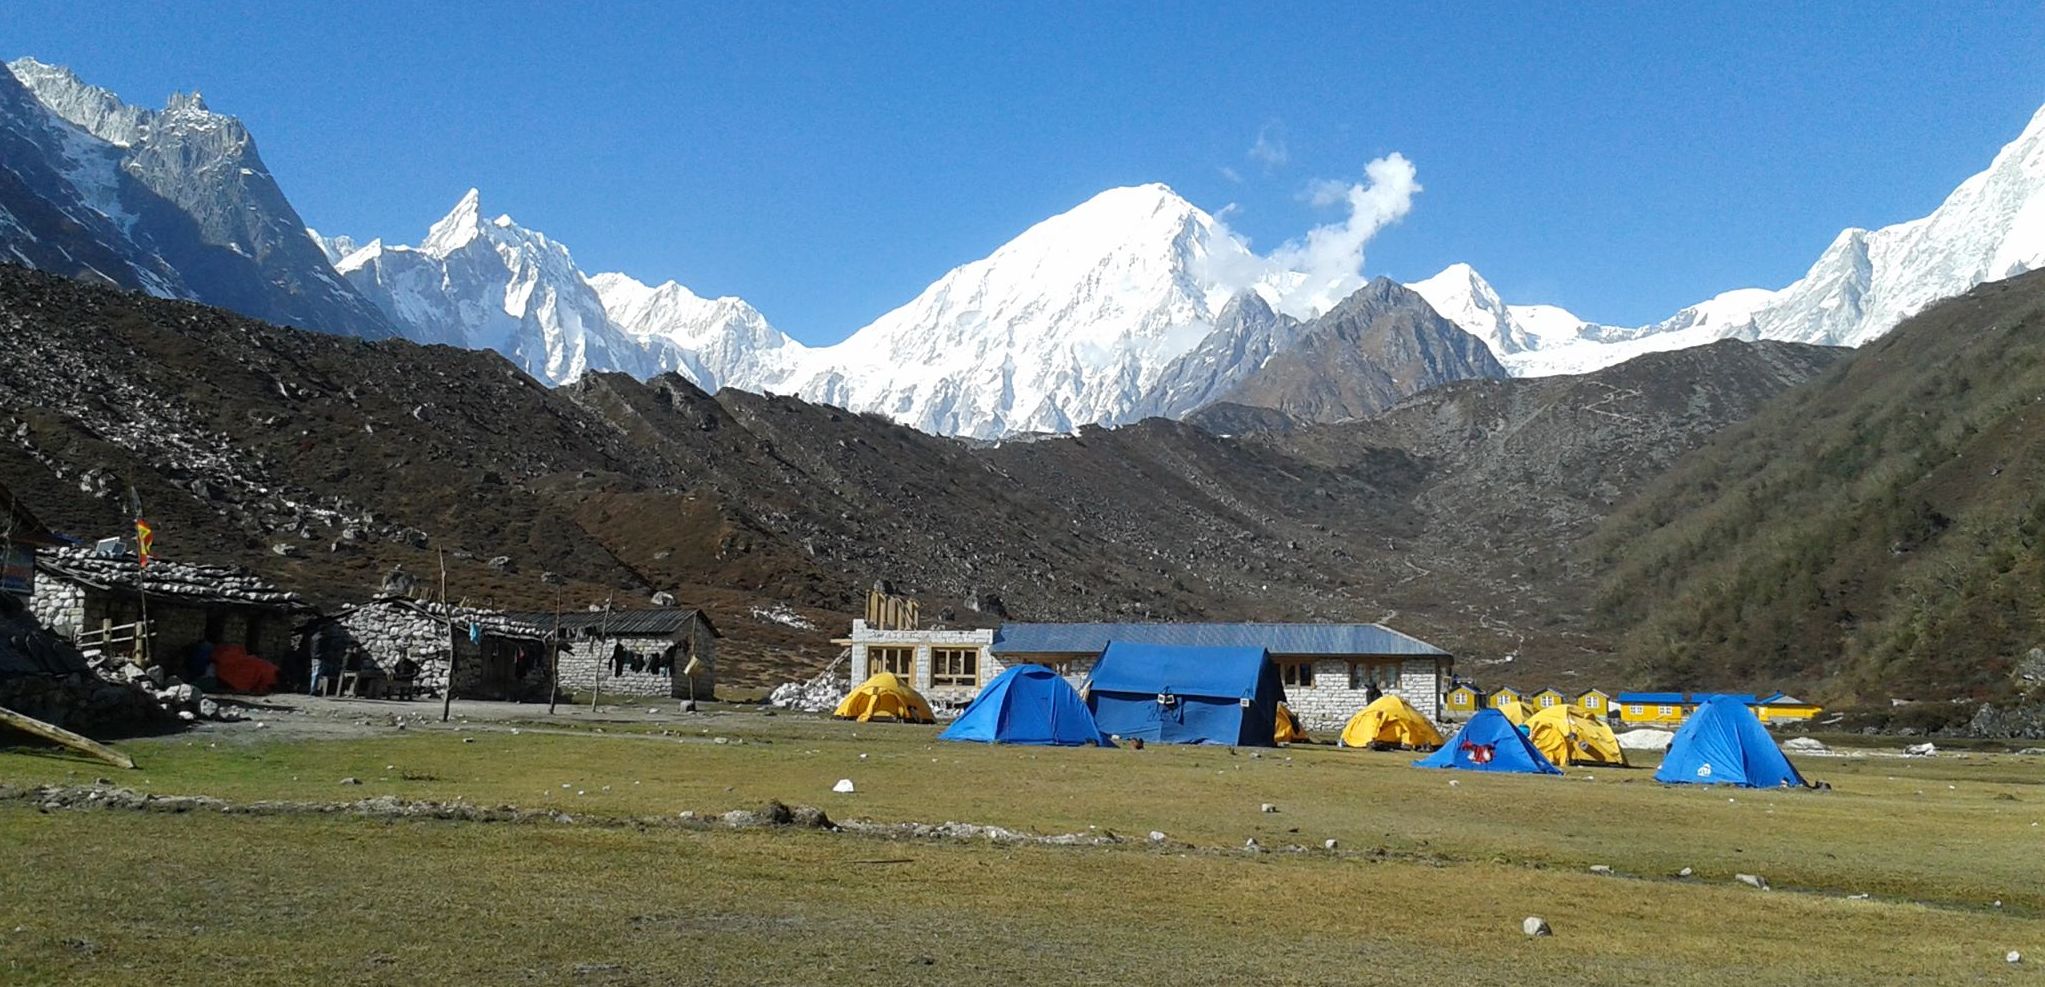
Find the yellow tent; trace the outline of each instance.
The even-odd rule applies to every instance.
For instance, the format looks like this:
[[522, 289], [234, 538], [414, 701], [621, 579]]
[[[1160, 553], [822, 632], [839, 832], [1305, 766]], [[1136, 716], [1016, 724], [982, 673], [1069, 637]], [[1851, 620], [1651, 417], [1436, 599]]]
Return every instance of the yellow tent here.
[[874, 675], [854, 689], [838, 706], [834, 715], [839, 718], [867, 721], [878, 718], [889, 718], [907, 722], [934, 723], [935, 717], [927, 701], [894, 674], [882, 672]]
[[1498, 704], [1495, 708], [1499, 709], [1513, 725], [1518, 726], [1524, 725], [1534, 714], [1534, 708], [1524, 701], [1515, 699]]
[[1411, 748], [1438, 747], [1444, 743], [1444, 738], [1434, 725], [1402, 698], [1396, 695], [1386, 695], [1367, 706], [1350, 719], [1341, 734], [1340, 744], [1350, 747], [1364, 747], [1379, 744], [1397, 745]]
[[1626, 765], [1624, 753], [1611, 729], [1602, 721], [1577, 705], [1547, 707], [1527, 718], [1526, 728], [1530, 741], [1556, 766], [1584, 765]]
[[1274, 736], [1274, 742], [1278, 744], [1308, 743], [1312, 740], [1284, 702], [1277, 703]]

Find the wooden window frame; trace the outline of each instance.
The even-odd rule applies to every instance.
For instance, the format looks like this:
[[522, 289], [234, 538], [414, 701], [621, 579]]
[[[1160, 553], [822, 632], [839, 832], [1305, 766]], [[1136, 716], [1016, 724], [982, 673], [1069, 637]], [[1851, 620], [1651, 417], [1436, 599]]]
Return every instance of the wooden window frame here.
[[[913, 681], [915, 664], [916, 647], [903, 645], [870, 645], [868, 649], [868, 675], [889, 672], [906, 681]], [[893, 663], [887, 659], [901, 657], [900, 668], [890, 667]]]
[[1314, 664], [1312, 660], [1280, 663], [1281, 682], [1285, 687], [1307, 689], [1314, 688]]
[[[979, 684], [979, 673], [982, 650], [972, 646], [931, 646], [931, 686], [970, 686]], [[962, 672], [952, 671], [948, 663], [962, 658], [966, 670]]]

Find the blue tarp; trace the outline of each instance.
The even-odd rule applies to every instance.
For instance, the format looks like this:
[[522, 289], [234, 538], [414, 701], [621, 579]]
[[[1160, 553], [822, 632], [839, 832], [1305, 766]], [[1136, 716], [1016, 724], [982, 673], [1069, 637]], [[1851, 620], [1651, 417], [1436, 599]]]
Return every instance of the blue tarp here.
[[1154, 742], [1273, 746], [1277, 703], [1285, 699], [1277, 668], [1261, 648], [1154, 645], [1110, 641], [1092, 672], [1087, 701], [1101, 732]]
[[1486, 708], [1476, 713], [1444, 746], [1428, 757], [1413, 762], [1415, 767], [1522, 773], [1562, 774], [1503, 713], [1494, 708]]
[[1054, 671], [1041, 665], [1025, 664], [1011, 667], [989, 682], [961, 715], [939, 737], [944, 740], [1043, 745], [1111, 745], [1076, 690]]
[[1702, 703], [1679, 728], [1654, 778], [1665, 783], [1736, 785], [1742, 787], [1776, 787], [1786, 784], [1803, 787], [1803, 779], [1746, 703], [1735, 696], [1720, 696]]

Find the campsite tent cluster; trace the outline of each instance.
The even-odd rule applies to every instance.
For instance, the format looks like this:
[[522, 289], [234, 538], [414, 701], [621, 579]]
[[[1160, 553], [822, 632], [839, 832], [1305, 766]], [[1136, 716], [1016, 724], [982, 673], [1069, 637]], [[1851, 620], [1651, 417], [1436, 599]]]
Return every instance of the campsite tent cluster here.
[[[1261, 648], [1194, 647], [1112, 642], [1095, 665], [1084, 696], [1055, 671], [1033, 663], [1011, 666], [990, 682], [939, 737], [946, 740], [1035, 745], [1113, 745], [1113, 740], [1254, 746], [1307, 741], [1307, 735], [1285, 705], [1276, 667]], [[1342, 746], [1432, 750], [1416, 767], [1559, 775], [1561, 766], [1624, 766], [1625, 754], [1605, 721], [1576, 706], [1552, 706], [1517, 718], [1499, 708], [1483, 708], [1446, 742], [1436, 726], [1400, 697], [1387, 694], [1351, 717], [1338, 738]], [[1663, 782], [1772, 787], [1804, 783], [1752, 711], [1734, 698], [1705, 702], [1677, 733], [1655, 778]], [[878, 673], [854, 689], [835, 710], [840, 718], [935, 723], [930, 704], [894, 674]]]

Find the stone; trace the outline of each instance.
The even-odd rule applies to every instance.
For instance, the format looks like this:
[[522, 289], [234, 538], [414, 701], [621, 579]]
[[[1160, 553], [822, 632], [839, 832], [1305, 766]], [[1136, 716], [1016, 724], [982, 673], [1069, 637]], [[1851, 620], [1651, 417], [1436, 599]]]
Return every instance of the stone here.
[[346, 786], [358, 786], [362, 784], [360, 780], [351, 776], [340, 780], [339, 784]]
[[1546, 920], [1538, 916], [1529, 916], [1523, 919], [1522, 930], [1527, 937], [1543, 937], [1552, 936], [1552, 928]]
[[650, 601], [653, 606], [660, 607], [673, 607], [676, 603], [676, 596], [670, 591], [659, 591], [651, 595]]
[[1150, 831], [1148, 835], [1149, 842], [1156, 844], [1165, 842], [1167, 838], [1166, 834], [1160, 831]]
[[842, 778], [833, 787], [833, 793], [847, 794], [856, 792], [855, 786], [852, 780], [848, 778]]
[[1324, 841], [1323, 846], [1325, 850], [1333, 851], [1338, 849], [1338, 840], [1331, 838]]
[[1741, 873], [1734, 876], [1736, 881], [1761, 890], [1769, 890], [1769, 885], [1765, 877], [1758, 875]]
[[1610, 876], [1614, 874], [1613, 869], [1608, 865], [1591, 865], [1588, 869], [1590, 873], [1599, 875]]
[[1263, 813], [1278, 813], [1278, 807], [1274, 804], [1270, 803], [1262, 803], [1259, 810]]
[[1783, 742], [1781, 746], [1784, 750], [1797, 752], [1818, 753], [1826, 752], [1829, 748], [1822, 742], [1812, 737], [1794, 737]]
[[1694, 869], [1686, 865], [1675, 875], [1679, 878], [1689, 878], [1694, 876]]
[[2014, 965], [2022, 963], [2022, 956], [2020, 952], [2016, 950], [2011, 950], [2006, 953], [2005, 958], [2006, 963]]
[[1674, 732], [1652, 728], [1637, 728], [1617, 734], [1617, 739], [1621, 748], [1625, 750], [1656, 751], [1666, 751], [1673, 739]]
[[299, 549], [297, 546], [287, 542], [272, 543], [270, 548], [273, 554], [282, 557], [292, 557], [299, 554]]
[[1245, 840], [1244, 851], [1255, 852], [1262, 850], [1261, 845], [1253, 836]]
[[1932, 742], [1908, 745], [1903, 752], [1905, 757], [1928, 757], [1936, 755], [1937, 749]]

